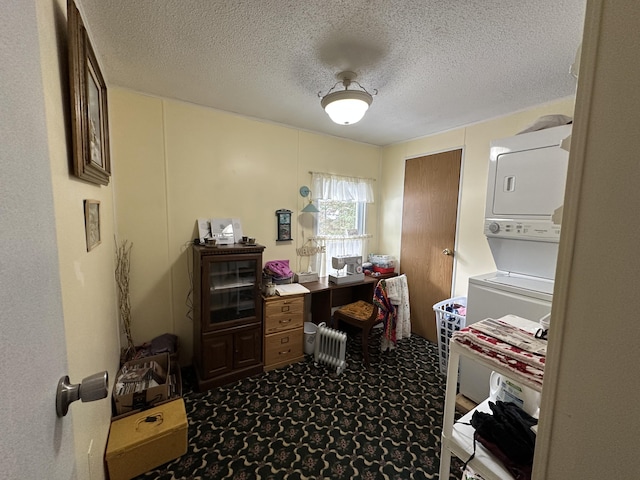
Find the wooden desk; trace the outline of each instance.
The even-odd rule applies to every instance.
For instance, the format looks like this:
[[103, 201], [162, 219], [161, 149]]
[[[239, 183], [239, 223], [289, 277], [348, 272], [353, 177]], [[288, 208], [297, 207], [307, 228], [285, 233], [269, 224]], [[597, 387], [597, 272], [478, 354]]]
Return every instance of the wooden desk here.
[[331, 309], [360, 300], [372, 302], [374, 290], [379, 280], [396, 276], [396, 272], [390, 274], [383, 274], [377, 277], [369, 276], [365, 276], [364, 280], [356, 282], [338, 285], [329, 282], [329, 277], [321, 277], [319, 281], [306, 283], [302, 284], [310, 291], [311, 305], [310, 309], [313, 323], [318, 324], [325, 321], [328, 326], [333, 326], [332, 322]]

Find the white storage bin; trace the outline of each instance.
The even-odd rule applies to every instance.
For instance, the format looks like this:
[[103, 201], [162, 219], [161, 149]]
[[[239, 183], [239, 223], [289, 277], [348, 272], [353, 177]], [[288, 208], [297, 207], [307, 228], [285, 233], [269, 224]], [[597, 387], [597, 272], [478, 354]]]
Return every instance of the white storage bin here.
[[369, 254], [368, 259], [369, 262], [376, 266], [386, 268], [391, 268], [395, 267], [395, 257], [388, 255], [373, 254]]
[[453, 333], [465, 327], [465, 322], [466, 316], [458, 314], [456, 309], [462, 307], [466, 308], [467, 302], [467, 297], [454, 297], [435, 304], [433, 307], [436, 317], [436, 321], [438, 342], [439, 364], [441, 374], [446, 375], [448, 362], [449, 350], [449, 341]]

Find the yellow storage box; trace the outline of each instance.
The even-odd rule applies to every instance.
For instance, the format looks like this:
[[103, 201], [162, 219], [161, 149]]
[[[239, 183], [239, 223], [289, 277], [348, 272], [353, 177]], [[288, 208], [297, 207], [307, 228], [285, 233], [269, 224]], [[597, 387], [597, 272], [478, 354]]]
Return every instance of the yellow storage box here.
[[187, 452], [188, 439], [186, 410], [183, 399], [179, 399], [112, 422], [106, 452], [106, 458], [109, 474], [111, 480], [127, 480], [146, 472], [183, 455]]

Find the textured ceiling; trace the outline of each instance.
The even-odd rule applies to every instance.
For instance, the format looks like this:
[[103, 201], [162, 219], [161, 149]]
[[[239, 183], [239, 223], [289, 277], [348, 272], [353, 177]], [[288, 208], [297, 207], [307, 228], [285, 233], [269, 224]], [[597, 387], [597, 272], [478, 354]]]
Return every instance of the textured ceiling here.
[[[581, 39], [586, 0], [208, 0], [77, 0], [108, 86], [115, 85], [154, 95], [171, 98], [296, 127], [378, 145], [386, 145], [491, 118], [575, 94], [576, 83], [569, 71]], [[363, 88], [379, 91], [364, 119], [353, 126], [334, 125], [320, 107], [319, 91], [325, 94], [336, 82], [335, 74], [346, 69], [356, 72]]]

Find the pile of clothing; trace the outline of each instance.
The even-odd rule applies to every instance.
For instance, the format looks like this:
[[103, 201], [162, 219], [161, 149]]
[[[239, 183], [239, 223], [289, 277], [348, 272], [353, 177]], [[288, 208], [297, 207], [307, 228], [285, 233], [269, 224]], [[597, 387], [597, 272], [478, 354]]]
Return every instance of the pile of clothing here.
[[265, 276], [270, 278], [272, 283], [278, 284], [282, 284], [291, 283], [294, 274], [289, 267], [289, 260], [274, 260], [266, 262], [263, 272]]
[[399, 276], [380, 280], [374, 290], [374, 296], [373, 301], [374, 305], [378, 307], [378, 320], [382, 320], [384, 329], [381, 341], [381, 351], [392, 350], [398, 341], [411, 335], [410, 307], [409, 302], [409, 293], [407, 279], [405, 274]]
[[474, 440], [479, 442], [501, 461], [516, 480], [530, 480], [531, 478], [536, 436], [531, 427], [538, 424], [538, 420], [528, 414], [514, 403], [498, 401], [489, 403], [492, 414], [477, 411], [472, 415], [471, 424], [475, 429]]
[[135, 356], [131, 359], [137, 359], [157, 355], [163, 353], [169, 353], [170, 355], [177, 355], [178, 349], [178, 338], [175, 334], [166, 333], [156, 337], [150, 341], [136, 347]]

